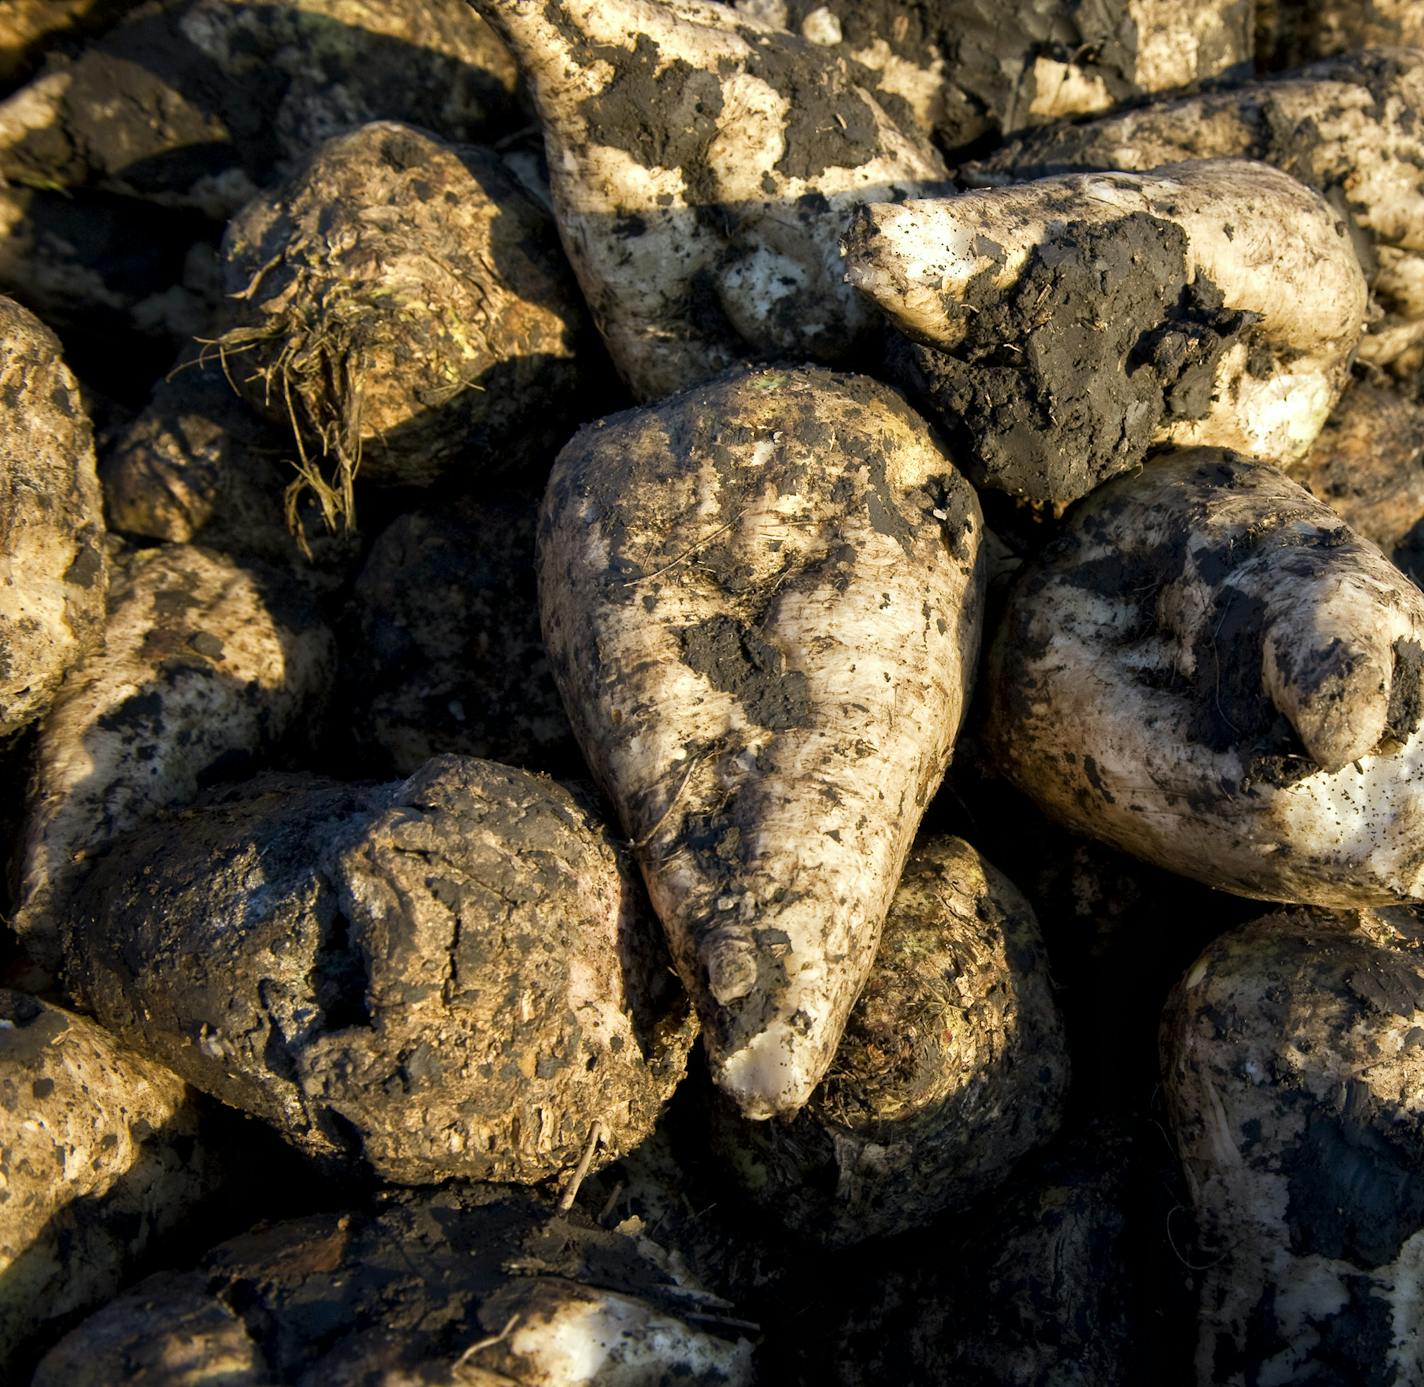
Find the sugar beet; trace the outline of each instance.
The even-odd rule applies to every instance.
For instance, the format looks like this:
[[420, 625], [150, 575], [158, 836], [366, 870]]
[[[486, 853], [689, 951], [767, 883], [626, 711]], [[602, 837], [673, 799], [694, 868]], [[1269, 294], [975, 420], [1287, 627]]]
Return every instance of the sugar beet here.
[[[293, 778], [256, 782], [208, 806], [130, 837], [101, 864], [76, 906], [69, 938], [72, 978], [93, 1011], [134, 1047], [165, 1060], [197, 1087], [270, 1123], [300, 1150], [402, 1183], [433, 1183], [452, 1177], [538, 1181], [572, 1169], [602, 1123], [601, 1161], [640, 1141], [682, 1074], [694, 1029], [628, 866], [595, 812], [553, 781], [472, 758], [445, 757], [398, 785], [352, 788]], [[164, 850], [181, 835], [183, 853]]]
[[325, 143], [290, 181], [250, 202], [229, 224], [224, 241], [224, 273], [230, 301], [217, 348], [252, 403], [294, 435], [300, 475], [290, 500], [312, 489], [330, 526], [354, 514], [352, 488], [356, 470], [377, 481], [424, 487], [444, 476], [464, 482], [543, 467], [576, 416], [580, 384], [590, 373], [590, 355], [582, 351], [583, 310], [549, 218], [489, 150], [446, 144], [416, 127], [381, 121]]
[[64, 674], [99, 641], [105, 612], [108, 567], [90, 421], [55, 337], [30, 313], [9, 299], [0, 298], [0, 738], [8, 737], [40, 716], [54, 699]]
[[685, 983], [698, 1001], [714, 1077], [750, 1117], [800, 1108], [829, 1066], [852, 1003], [862, 984], [918, 821], [948, 762], [974, 671], [983, 592], [980, 507], [926, 425], [890, 389], [867, 379], [809, 369], [745, 371], [586, 428], [559, 455], [546, 497], [540, 532], [540, 593], [546, 642], [575, 732], [591, 766], [619, 808]]
[[1061, 1119], [1068, 1078], [1068, 1058], [1034, 913], [1014, 886], [961, 839], [934, 836], [922, 839], [911, 853], [888, 914], [874, 963], [830, 1068], [806, 1106], [787, 1123], [748, 1124], [722, 1104], [713, 1133], [721, 1158], [749, 1197], [808, 1240], [837, 1245], [914, 1230], [949, 1209], [960, 1212], [1008, 1178], [1019, 1160], [1053, 1135]]
[[1075, 509], [1062, 534], [1021, 578], [989, 656], [987, 743], [1001, 770], [1057, 819], [1174, 871], [1253, 897], [1348, 907], [1424, 898], [1424, 844], [1419, 776], [1424, 753], [1424, 597], [1383, 555], [1277, 469], [1204, 448], [1151, 461], [1140, 476], [1111, 481]]

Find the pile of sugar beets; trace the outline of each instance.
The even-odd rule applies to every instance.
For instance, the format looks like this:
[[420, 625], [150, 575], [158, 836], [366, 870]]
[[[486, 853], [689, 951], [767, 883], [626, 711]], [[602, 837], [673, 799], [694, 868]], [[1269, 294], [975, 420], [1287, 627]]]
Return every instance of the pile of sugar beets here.
[[0, 15], [0, 823], [9, 863], [0, 964], [0, 1378], [39, 1386], [963, 1384], [967, 1387], [1424, 1383], [1424, 511], [1424, 45], [1424, 10], [1413, 0], [736, 0], [11, 0]]

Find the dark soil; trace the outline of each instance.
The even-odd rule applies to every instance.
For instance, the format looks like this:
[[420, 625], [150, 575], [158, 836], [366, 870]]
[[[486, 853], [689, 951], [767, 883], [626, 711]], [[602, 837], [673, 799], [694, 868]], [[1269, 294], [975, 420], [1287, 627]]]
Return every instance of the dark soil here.
[[1061, 504], [1085, 495], [1110, 476], [1130, 470], [1144, 458], [1160, 425], [1172, 420], [1202, 418], [1210, 409], [1218, 360], [1250, 328], [1251, 315], [1225, 309], [1219, 291], [1204, 275], [1187, 282], [1185, 233], [1167, 221], [1136, 212], [1104, 227], [1072, 225], [1033, 253], [1018, 281], [1004, 294], [992, 287], [992, 270], [967, 295], [968, 329], [963, 344], [949, 353], [895, 335], [887, 364], [892, 374], [941, 426], [974, 483], [1031, 502]]

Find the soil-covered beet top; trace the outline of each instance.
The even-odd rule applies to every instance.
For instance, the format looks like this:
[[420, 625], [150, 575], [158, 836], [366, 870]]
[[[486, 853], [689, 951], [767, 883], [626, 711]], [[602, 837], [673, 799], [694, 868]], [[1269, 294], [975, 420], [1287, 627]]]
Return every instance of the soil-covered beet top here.
[[977, 501], [923, 421], [883, 384], [806, 368], [744, 372], [586, 428], [559, 454], [540, 521], [540, 591], [545, 634], [556, 675], [584, 754], [620, 809], [683, 978], [698, 1001], [714, 1077], [750, 1117], [799, 1109], [826, 1070], [865, 976], [919, 819], [947, 766], [976, 663], [982, 606], [981, 519]]
[[713, 1145], [747, 1198], [809, 1241], [836, 1246], [913, 1231], [951, 1208], [965, 1207], [1005, 1180], [1025, 1154], [1051, 1137], [1060, 1125], [1068, 1083], [1068, 1060], [1036, 918], [1018, 889], [961, 839], [935, 835], [922, 838], [911, 853], [889, 912], [876, 958], [826, 1078], [794, 1120], [746, 1124], [721, 1103], [713, 1110]]
[[541, 466], [572, 424], [579, 383], [590, 357], [578, 349], [585, 318], [551, 221], [490, 150], [447, 144], [413, 126], [380, 121], [327, 141], [287, 183], [250, 201], [229, 223], [223, 245], [229, 303], [217, 348], [254, 405], [295, 434], [300, 476], [289, 495], [289, 523], [296, 525], [295, 501], [310, 487], [330, 528], [352, 521], [355, 472], [389, 484], [428, 486], [444, 475], [491, 474]]
[[187, 851], [166, 854], [175, 825], [152, 825], [113, 847], [74, 906], [67, 943], [70, 979], [105, 1025], [219, 1099], [269, 1122], [298, 1149], [316, 1158], [369, 1168], [386, 1181], [425, 1185], [449, 1179], [540, 1181], [573, 1167], [599, 1126], [606, 1160], [643, 1140], [682, 1074], [695, 1030], [632, 868], [595, 812], [555, 781], [473, 758], [441, 757], [398, 785], [348, 787], [308, 778], [268, 777], [216, 796], [178, 821]]

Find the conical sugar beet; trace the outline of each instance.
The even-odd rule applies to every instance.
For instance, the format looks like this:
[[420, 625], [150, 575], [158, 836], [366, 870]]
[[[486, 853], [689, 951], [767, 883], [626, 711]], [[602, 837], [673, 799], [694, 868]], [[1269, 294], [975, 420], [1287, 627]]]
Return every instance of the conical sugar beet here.
[[843, 283], [836, 244], [850, 206], [931, 189], [947, 177], [943, 160], [907, 114], [902, 125], [892, 118], [845, 59], [722, 5], [689, 0], [673, 5], [636, 0], [471, 0], [514, 52], [530, 85], [545, 133], [554, 206], [566, 248], [619, 370], [639, 397], [651, 401], [714, 375], [740, 358], [770, 353], [842, 361], [872, 317]]
[[577, 291], [546, 212], [524, 193], [492, 150], [445, 143], [412, 125], [377, 121], [323, 143], [292, 178], [256, 197], [229, 221], [222, 248], [228, 301], [216, 350], [251, 405], [293, 437], [299, 477], [288, 494], [288, 523], [297, 526], [292, 504], [308, 490], [318, 501], [327, 530], [349, 529], [355, 512], [354, 477], [396, 486], [429, 487], [443, 478], [457, 485], [485, 475], [539, 469], [582, 417], [577, 401], [594, 354], [580, 351], [584, 322]]
[[809, 369], [745, 371], [584, 429], [558, 457], [540, 524], [540, 590], [545, 639], [584, 754], [619, 808], [684, 980], [698, 1001], [714, 1078], [751, 1118], [797, 1110], [825, 1072], [874, 955], [879, 933], [923, 809], [945, 770], [968, 693], [979, 640], [983, 586], [980, 507], [927, 426], [892, 390], [864, 378]]

